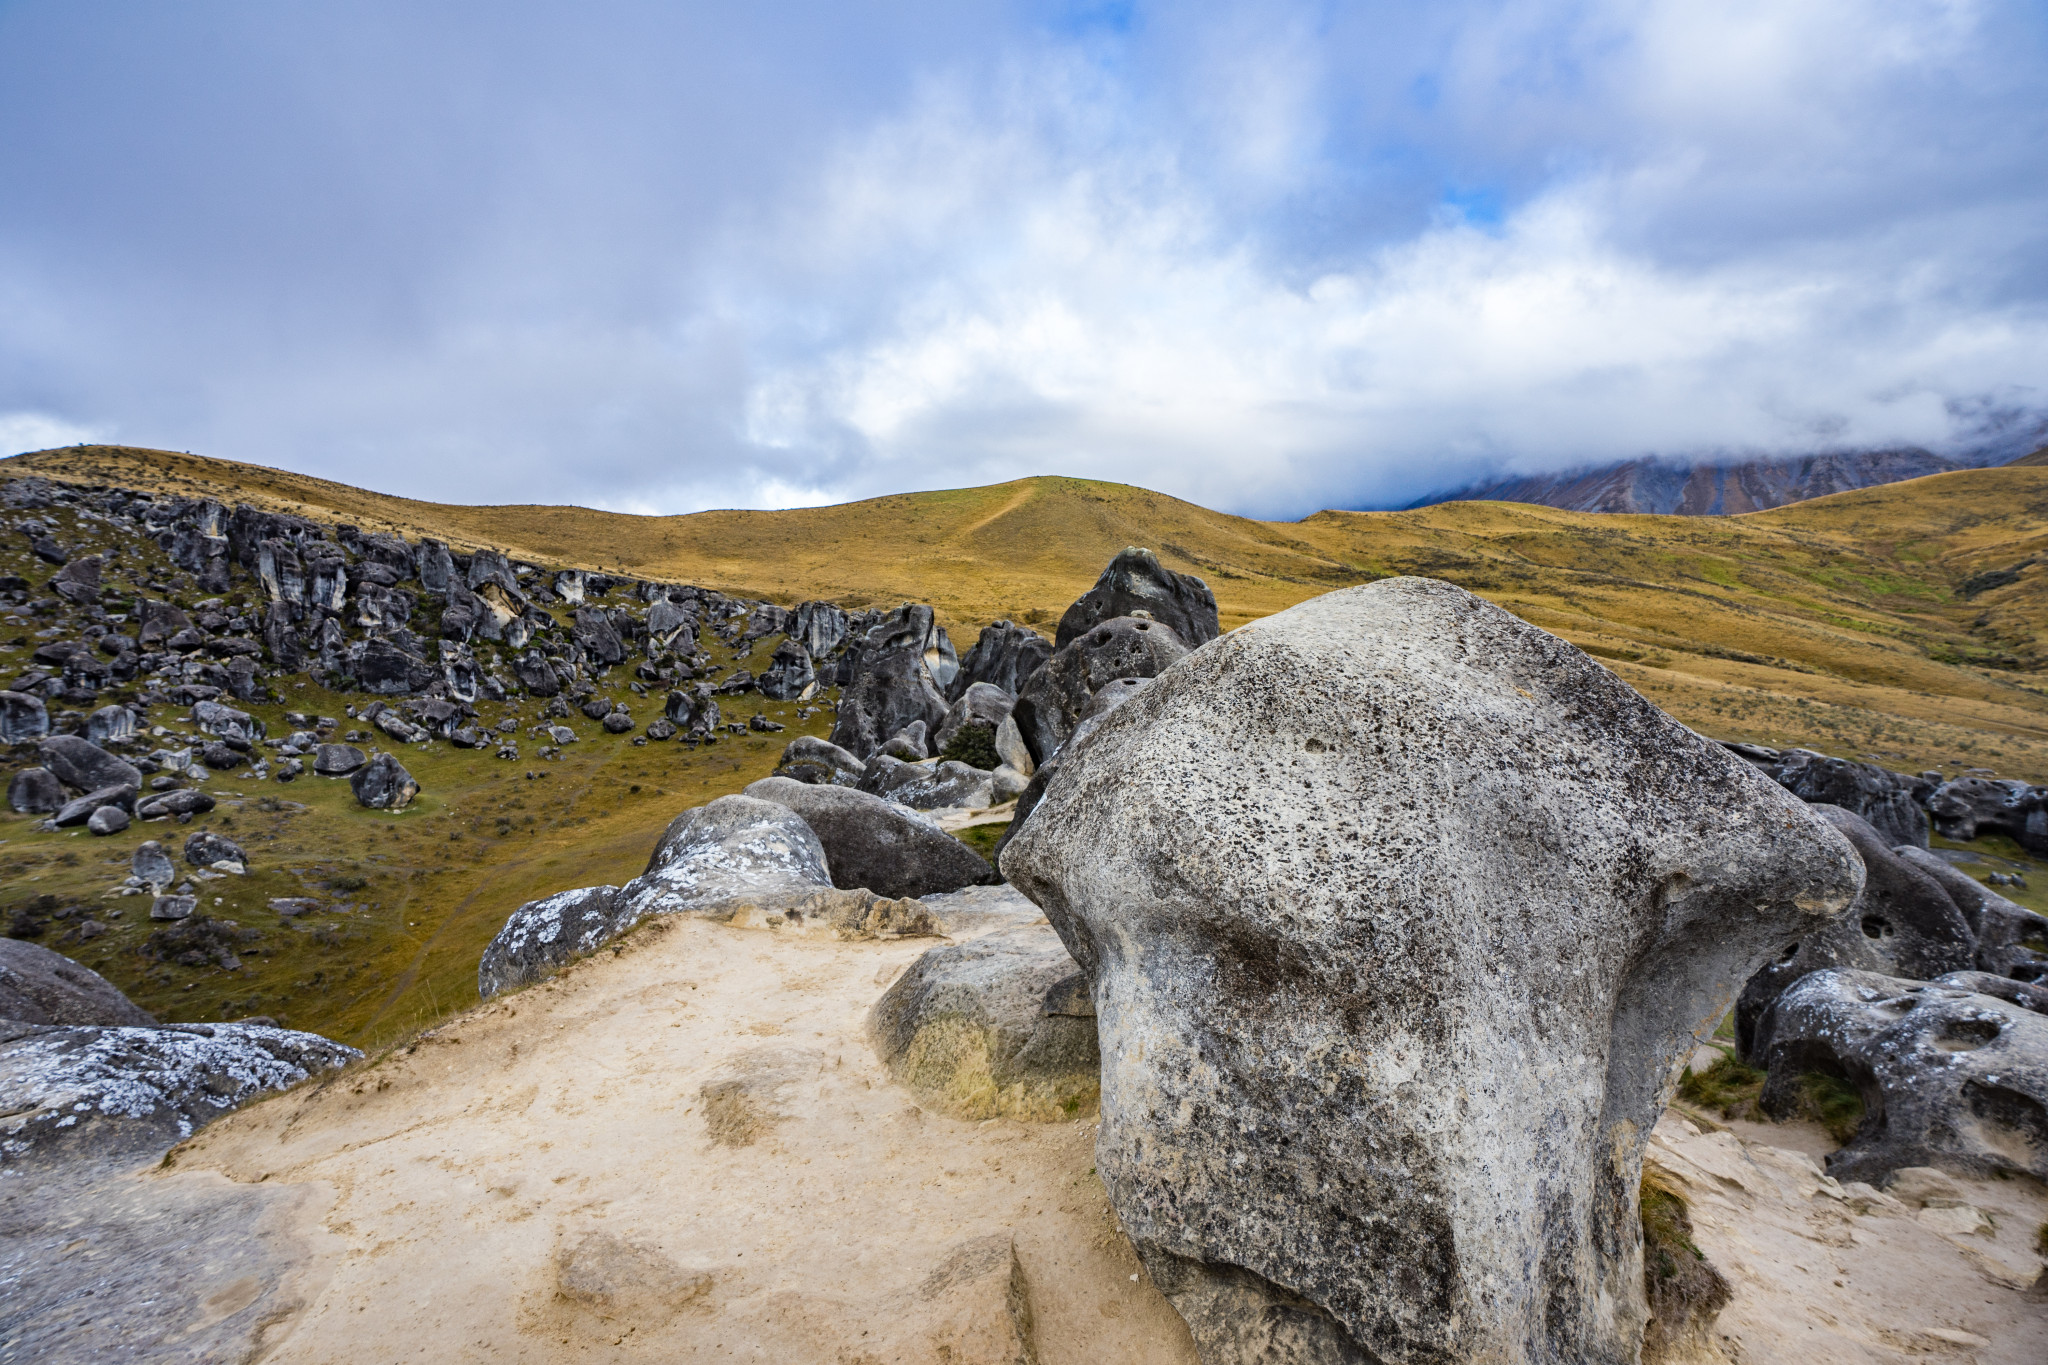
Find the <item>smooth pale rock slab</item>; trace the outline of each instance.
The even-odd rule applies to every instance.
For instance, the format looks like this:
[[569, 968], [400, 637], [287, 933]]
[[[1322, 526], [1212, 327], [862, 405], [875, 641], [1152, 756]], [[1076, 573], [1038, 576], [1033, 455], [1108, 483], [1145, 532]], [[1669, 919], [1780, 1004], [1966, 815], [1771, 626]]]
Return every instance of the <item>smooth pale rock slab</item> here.
[[1759, 963], [1845, 908], [1861, 887], [1861, 866], [1841, 835], [1758, 772], [1674, 722], [1570, 645], [1449, 584], [1405, 577], [1328, 595], [1245, 627], [1176, 663], [1074, 745], [1000, 859], [1007, 878], [1041, 905], [1091, 979], [1103, 1058], [1098, 1164], [1120, 1221], [1209, 1361], [1635, 1362], [1646, 1320], [1637, 1196], [1643, 1147], [1678, 1074]]

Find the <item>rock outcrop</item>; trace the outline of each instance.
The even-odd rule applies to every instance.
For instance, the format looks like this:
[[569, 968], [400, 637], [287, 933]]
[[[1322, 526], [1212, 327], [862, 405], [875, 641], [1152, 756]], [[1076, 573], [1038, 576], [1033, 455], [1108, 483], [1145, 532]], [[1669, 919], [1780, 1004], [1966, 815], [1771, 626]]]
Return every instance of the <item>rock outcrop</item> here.
[[506, 989], [537, 980], [581, 954], [592, 951], [628, 928], [618, 913], [618, 888], [609, 885], [568, 890], [520, 906], [485, 950], [479, 966], [479, 995], [486, 1000]]
[[319, 1071], [338, 1068], [361, 1056], [360, 1052], [317, 1035], [255, 1024], [190, 1024], [149, 1027], [50, 1026], [0, 1022], [0, 1168], [34, 1169], [48, 1162], [86, 1156], [100, 1160], [147, 1156], [189, 1136], [201, 1125], [265, 1091], [286, 1088]]
[[1023, 684], [1011, 715], [1036, 764], [1045, 764], [1065, 744], [1099, 695], [1117, 683], [1153, 678], [1188, 654], [1188, 647], [1163, 623], [1137, 617], [1121, 617], [1100, 623], [1069, 642]]
[[1877, 1183], [1900, 1168], [1932, 1166], [1981, 1175], [2011, 1172], [2048, 1180], [2048, 1017], [2020, 1005], [1970, 990], [1852, 970], [1830, 970], [1803, 977], [1779, 998], [1758, 1051], [1770, 1074], [1761, 1099], [1767, 1113], [1784, 1114], [1796, 1111], [1801, 1077], [1813, 1071], [1848, 1081], [1862, 1094], [1866, 1113], [1854, 1139], [1826, 1159], [1831, 1177]]
[[1035, 631], [1007, 620], [998, 620], [983, 629], [976, 643], [961, 661], [960, 671], [947, 691], [949, 700], [957, 701], [976, 683], [991, 684], [1013, 697], [1026, 679], [1049, 659], [1054, 651], [1052, 643]]
[[1099, 1088], [1099, 1057], [1092, 1003], [1077, 965], [1049, 925], [1010, 928], [928, 951], [891, 986], [870, 1012], [869, 1027], [880, 1056], [900, 1082], [943, 1111], [966, 1119], [1011, 1118], [1042, 1121], [1066, 1119], [1093, 1108]]
[[1761, 961], [1844, 910], [1861, 887], [1855, 854], [1825, 822], [1747, 765], [1675, 723], [1576, 649], [1458, 588], [1412, 577], [1341, 591], [1255, 623], [1191, 657], [1107, 717], [1068, 757], [1000, 860], [1008, 878], [1040, 904], [1090, 978], [1104, 1056], [1097, 1161], [1121, 1224], [1210, 1361], [1635, 1361], [1646, 1317], [1637, 1198], [1643, 1144], [1683, 1065]]
[[1105, 569], [1094, 586], [1066, 610], [1058, 626], [1053, 648], [1061, 649], [1105, 621], [1140, 613], [1168, 627], [1188, 649], [1196, 648], [1221, 634], [1214, 594], [1200, 578], [1166, 569], [1151, 550], [1133, 547], [1121, 551]]
[[846, 682], [830, 741], [865, 761], [892, 737], [914, 722], [922, 722], [929, 732], [944, 720], [949, 705], [928, 664], [928, 656], [936, 652], [937, 629], [929, 606], [904, 605], [870, 628], [859, 644], [850, 679]]
[[886, 898], [919, 897], [999, 880], [987, 862], [930, 821], [870, 794], [841, 787], [799, 783], [786, 778], [770, 777], [749, 785], [744, 796], [784, 808], [815, 835], [821, 857], [829, 866], [828, 882], [842, 888], [864, 888]]
[[857, 787], [866, 770], [866, 765], [851, 753], [825, 740], [803, 735], [785, 747], [774, 775], [806, 783]]
[[1928, 845], [1928, 816], [1920, 801], [1934, 788], [1930, 781], [1887, 770], [1876, 765], [1830, 757], [1805, 749], [1776, 750], [1742, 743], [1726, 746], [1760, 767], [1783, 787], [1809, 803], [1833, 805], [1855, 813], [1876, 829], [1886, 845], [1911, 844], [1924, 848]]

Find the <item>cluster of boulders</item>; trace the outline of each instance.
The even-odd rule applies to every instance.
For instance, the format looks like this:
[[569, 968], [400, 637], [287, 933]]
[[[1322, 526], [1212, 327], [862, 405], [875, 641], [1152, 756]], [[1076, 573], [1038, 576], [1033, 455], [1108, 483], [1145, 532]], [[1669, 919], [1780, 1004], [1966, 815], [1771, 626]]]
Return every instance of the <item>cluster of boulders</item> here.
[[1889, 770], [1877, 765], [1830, 757], [1799, 748], [1781, 750], [1748, 743], [1729, 743], [1728, 748], [1752, 762], [1804, 801], [1835, 805], [1861, 816], [1891, 844], [1929, 845], [1929, 830], [1948, 840], [1969, 841], [1984, 835], [2006, 835], [2029, 853], [2048, 854], [2048, 787], [1998, 777], [1987, 769], [1973, 769], [1952, 777], [1931, 769], [1914, 776]]
[[975, 646], [957, 662], [929, 607], [907, 604], [870, 625], [848, 651], [844, 687], [830, 741], [802, 737], [787, 747], [777, 774], [804, 783], [848, 786], [921, 810], [986, 807], [1022, 797], [1080, 728], [1113, 710], [1179, 659], [1220, 634], [1214, 596], [1200, 579], [1167, 569], [1150, 550], [1130, 547], [1115, 557], [1094, 587], [1065, 612], [1053, 641], [1005, 619], [983, 629]]

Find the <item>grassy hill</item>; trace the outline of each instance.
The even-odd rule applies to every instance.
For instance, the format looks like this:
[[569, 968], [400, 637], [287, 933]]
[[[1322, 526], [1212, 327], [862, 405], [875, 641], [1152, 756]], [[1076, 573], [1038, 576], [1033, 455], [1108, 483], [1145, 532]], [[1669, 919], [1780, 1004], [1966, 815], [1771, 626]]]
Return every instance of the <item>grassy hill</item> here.
[[1678, 717], [1711, 735], [1798, 744], [1912, 769], [1962, 763], [2048, 781], [2048, 588], [2048, 569], [2035, 562], [2048, 538], [2048, 468], [2030, 464], [1938, 475], [1735, 517], [1715, 519], [1570, 513], [1521, 503], [1456, 503], [1397, 513], [1322, 512], [1296, 523], [1252, 521], [1125, 485], [1048, 476], [979, 488], [891, 496], [825, 508], [637, 516], [570, 507], [441, 505], [408, 500], [276, 470], [169, 452], [88, 445], [0, 460], [0, 470], [210, 497], [506, 551], [519, 557], [711, 586], [786, 603], [824, 597], [852, 606], [929, 600], [964, 649], [980, 625], [1002, 616], [1048, 626], [1123, 545], [1151, 545], [1172, 566], [1209, 580], [1228, 628], [1323, 592], [1394, 573], [1422, 573], [1460, 583], [1588, 649]]
[[[981, 625], [1000, 616], [1050, 626], [1119, 548], [1139, 543], [1211, 583], [1229, 627], [1329, 590], [1403, 572], [1452, 580], [1577, 643], [1679, 719], [1714, 737], [1797, 744], [1902, 769], [1982, 767], [2048, 781], [2048, 466], [1955, 472], [1728, 519], [1600, 515], [1505, 503], [1456, 503], [1397, 513], [1322, 512], [1295, 523], [1249, 521], [1131, 486], [1061, 478], [884, 498], [820, 509], [640, 517], [573, 508], [441, 506], [230, 462], [127, 448], [83, 447], [0, 460], [0, 472], [235, 501], [565, 564], [696, 583], [784, 603], [824, 597], [852, 605], [931, 601], [964, 651]], [[426, 790], [409, 812], [365, 812], [339, 783], [225, 785], [223, 808], [208, 820], [251, 848], [261, 871], [212, 888], [223, 914], [265, 934], [242, 951], [240, 969], [186, 971], [143, 960], [134, 914], [86, 953], [55, 938], [165, 1017], [213, 1020], [263, 1012], [364, 1045], [395, 1038], [473, 1002], [477, 955], [514, 906], [539, 894], [635, 876], [661, 827], [677, 812], [765, 775], [788, 737], [829, 730], [830, 712], [805, 718], [751, 696], [732, 718], [763, 709], [791, 728], [701, 749], [609, 743], [594, 724], [541, 781], [471, 751], [408, 755]], [[139, 838], [186, 835], [152, 826], [101, 842], [8, 815], [0, 846], [0, 909], [38, 896], [97, 901]], [[303, 893], [362, 901], [364, 909], [326, 924], [279, 925], [264, 900]], [[281, 734], [284, 707], [340, 715], [349, 699], [299, 684], [283, 704], [254, 708]], [[62, 539], [88, 546], [101, 531], [65, 512]], [[25, 545], [0, 545], [0, 571], [31, 572]], [[486, 724], [535, 709], [480, 705]], [[16, 658], [27, 639], [0, 643], [0, 655]], [[181, 724], [170, 707], [154, 723]]]

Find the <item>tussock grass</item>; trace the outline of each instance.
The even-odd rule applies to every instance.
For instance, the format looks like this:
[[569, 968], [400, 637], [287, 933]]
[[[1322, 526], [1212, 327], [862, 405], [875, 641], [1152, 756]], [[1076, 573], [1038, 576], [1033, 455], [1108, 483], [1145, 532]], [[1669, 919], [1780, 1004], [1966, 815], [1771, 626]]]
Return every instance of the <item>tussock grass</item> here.
[[1695, 1243], [1687, 1207], [1671, 1175], [1653, 1163], [1645, 1163], [1639, 1194], [1639, 1211], [1643, 1237], [1644, 1284], [1652, 1317], [1647, 1326], [1642, 1358], [1646, 1363], [1663, 1359], [1691, 1337], [1704, 1332], [1731, 1297], [1730, 1286]]

